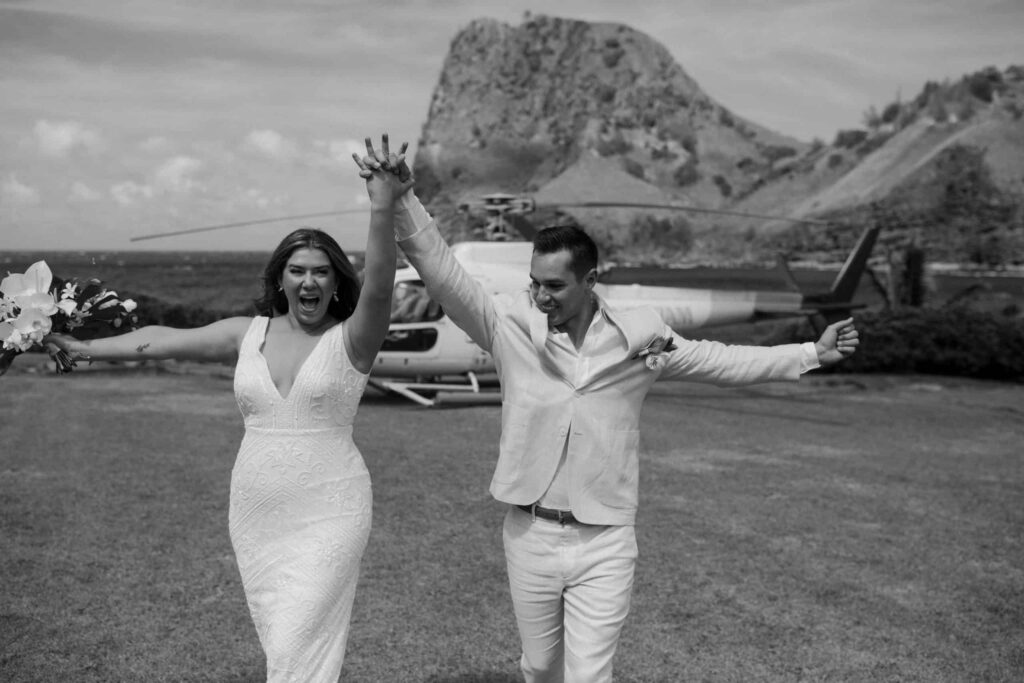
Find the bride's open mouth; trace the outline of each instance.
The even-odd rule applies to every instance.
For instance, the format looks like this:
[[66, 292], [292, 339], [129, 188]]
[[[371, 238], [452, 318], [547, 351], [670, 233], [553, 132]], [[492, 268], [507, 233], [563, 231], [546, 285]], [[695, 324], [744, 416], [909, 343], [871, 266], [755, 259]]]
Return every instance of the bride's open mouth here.
[[315, 312], [320, 302], [320, 297], [315, 295], [299, 295], [299, 305], [301, 310], [308, 313]]

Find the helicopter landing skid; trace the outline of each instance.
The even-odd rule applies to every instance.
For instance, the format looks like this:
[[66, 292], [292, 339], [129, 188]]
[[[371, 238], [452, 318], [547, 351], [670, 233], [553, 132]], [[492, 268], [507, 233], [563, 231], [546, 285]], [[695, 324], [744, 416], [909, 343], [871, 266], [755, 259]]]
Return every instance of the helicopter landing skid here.
[[[389, 379], [369, 378], [368, 384], [381, 391], [392, 392], [397, 394], [424, 406], [431, 407], [439, 403], [438, 396], [439, 392], [452, 392], [480, 394], [480, 385], [475, 373], [471, 371], [466, 373], [467, 383], [411, 382]], [[429, 392], [433, 397], [428, 396], [420, 392]]]

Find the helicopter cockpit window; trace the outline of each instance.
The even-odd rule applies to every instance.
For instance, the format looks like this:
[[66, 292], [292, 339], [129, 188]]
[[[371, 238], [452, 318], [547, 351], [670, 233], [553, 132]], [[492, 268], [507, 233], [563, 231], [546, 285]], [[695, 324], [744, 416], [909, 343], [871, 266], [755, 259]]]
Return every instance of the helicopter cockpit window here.
[[395, 323], [414, 323], [435, 321], [441, 318], [443, 314], [441, 307], [438, 303], [430, 299], [422, 282], [399, 282], [395, 286], [392, 302], [390, 322]]

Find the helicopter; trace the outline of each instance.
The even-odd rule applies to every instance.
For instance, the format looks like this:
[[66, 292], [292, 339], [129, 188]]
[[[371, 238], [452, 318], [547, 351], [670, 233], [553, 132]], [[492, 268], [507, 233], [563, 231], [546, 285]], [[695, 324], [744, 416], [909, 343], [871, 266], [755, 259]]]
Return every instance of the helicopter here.
[[[864, 230], [828, 291], [811, 294], [802, 292], [783, 260], [778, 266], [789, 287], [785, 290], [738, 290], [679, 286], [686, 269], [669, 269], [639, 279], [634, 268], [612, 268], [600, 272], [594, 291], [612, 306], [623, 308], [645, 306], [654, 308], [674, 331], [683, 336], [701, 328], [775, 318], [804, 317], [829, 323], [846, 317], [852, 309], [863, 307], [852, 300], [882, 226], [878, 221]], [[495, 372], [494, 359], [448, 318], [439, 304], [429, 297], [424, 281], [412, 266], [403, 263], [396, 271], [389, 330], [371, 370], [368, 383], [379, 391], [396, 394], [425, 407], [439, 405], [442, 396], [464, 395], [480, 398], [497, 393], [486, 390], [486, 380]], [[487, 216], [482, 239], [455, 243], [451, 247], [456, 260], [492, 295], [512, 293], [525, 287], [532, 254], [532, 242], [519, 240], [514, 233], [532, 239], [533, 227], [523, 216], [545, 206], [528, 196], [501, 193], [484, 194], [477, 203], [461, 203], [460, 211], [482, 210]], [[546, 205], [552, 208], [624, 208], [692, 211], [776, 220], [778, 217], [678, 205], [611, 202], [580, 202], [572, 204]], [[225, 224], [132, 238], [138, 240], [284, 220], [328, 216], [338, 211]], [[798, 222], [827, 224], [813, 219], [786, 219]]]

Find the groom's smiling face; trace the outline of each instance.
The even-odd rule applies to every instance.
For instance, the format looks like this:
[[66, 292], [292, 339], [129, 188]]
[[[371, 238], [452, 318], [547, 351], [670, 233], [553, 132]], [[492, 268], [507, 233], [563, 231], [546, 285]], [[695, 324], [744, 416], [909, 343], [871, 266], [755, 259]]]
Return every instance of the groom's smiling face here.
[[596, 281], [596, 271], [592, 270], [580, 279], [573, 270], [572, 256], [568, 249], [545, 254], [534, 252], [531, 260], [530, 279], [530, 287], [533, 300], [538, 309], [547, 315], [549, 326], [559, 328], [580, 314], [591, 302], [591, 291]]

